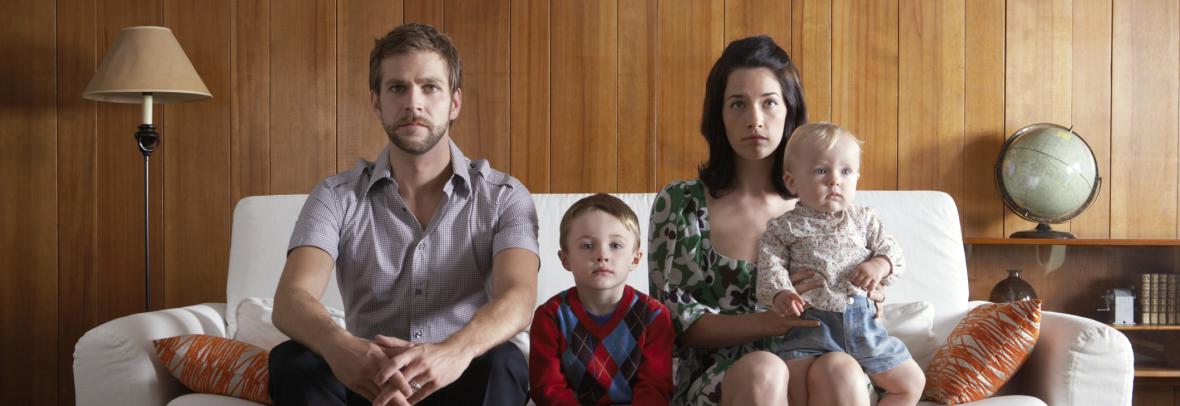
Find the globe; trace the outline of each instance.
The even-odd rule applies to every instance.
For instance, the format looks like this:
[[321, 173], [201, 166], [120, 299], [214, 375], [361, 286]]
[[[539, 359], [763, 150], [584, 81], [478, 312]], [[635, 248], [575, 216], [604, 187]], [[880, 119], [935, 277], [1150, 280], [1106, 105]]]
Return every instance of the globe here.
[[1011, 237], [1036, 238], [1075, 238], [1073, 234], [1052, 230], [1049, 225], [1067, 221], [1082, 213], [1095, 199], [1099, 192], [1101, 180], [1098, 173], [1097, 162], [1088, 144], [1070, 128], [1050, 123], [1038, 123], [1021, 128], [1009, 137], [1001, 150], [995, 169], [996, 182], [1006, 207], [1019, 216], [1029, 221], [1039, 223], [1036, 230], [1012, 233]]

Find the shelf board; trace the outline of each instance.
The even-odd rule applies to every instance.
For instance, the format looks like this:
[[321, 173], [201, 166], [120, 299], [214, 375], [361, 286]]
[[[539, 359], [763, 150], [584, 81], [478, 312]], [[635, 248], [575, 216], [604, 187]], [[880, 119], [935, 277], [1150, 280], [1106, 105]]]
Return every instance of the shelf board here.
[[1134, 377], [1151, 378], [1180, 378], [1180, 369], [1175, 368], [1157, 367], [1135, 367]]
[[1142, 325], [1144, 324], [1136, 325], [1118, 325], [1110, 324], [1111, 327], [1120, 331], [1180, 331], [1180, 325]]
[[1065, 245], [1088, 246], [1180, 246], [1180, 239], [1045, 239], [1023, 238], [964, 238], [964, 244], [973, 245], [1003, 245], [1007, 246], [1026, 245]]

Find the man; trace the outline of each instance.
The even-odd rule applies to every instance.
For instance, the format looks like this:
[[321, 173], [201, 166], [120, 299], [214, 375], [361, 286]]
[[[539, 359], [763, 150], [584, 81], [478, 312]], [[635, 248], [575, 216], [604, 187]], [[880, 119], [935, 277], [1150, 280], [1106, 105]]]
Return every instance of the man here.
[[[290, 240], [287, 262], [276, 293], [273, 323], [293, 339], [278, 346], [270, 354], [270, 392], [277, 404], [448, 404], [523, 405], [527, 398], [527, 360], [507, 339], [527, 327], [535, 301], [538, 266], [536, 210], [527, 190], [518, 180], [490, 168], [485, 160], [468, 160], [450, 139], [449, 128], [461, 108], [460, 60], [448, 37], [423, 24], [405, 24], [378, 40], [370, 56], [371, 105], [391, 141], [373, 164], [362, 160], [355, 169], [324, 179], [310, 194]], [[335, 263], [345, 308], [348, 330], [337, 327], [319, 301]]]

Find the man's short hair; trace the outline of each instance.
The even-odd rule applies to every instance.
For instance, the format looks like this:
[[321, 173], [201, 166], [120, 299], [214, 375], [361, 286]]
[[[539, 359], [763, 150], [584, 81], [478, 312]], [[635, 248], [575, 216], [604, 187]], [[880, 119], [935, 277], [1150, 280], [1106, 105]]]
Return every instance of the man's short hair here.
[[452, 93], [460, 89], [461, 75], [461, 65], [458, 53], [449, 37], [429, 25], [418, 23], [408, 23], [397, 27], [382, 37], [375, 40], [375, 45], [370, 54], [369, 77], [370, 90], [374, 93], [379, 93], [381, 82], [380, 64], [385, 58], [406, 53], [421, 51], [432, 52], [442, 57], [446, 62], [449, 72], [449, 83]]
[[564, 214], [559, 225], [559, 243], [562, 251], [568, 251], [567, 239], [572, 222], [580, 215], [591, 210], [599, 210], [619, 220], [635, 236], [635, 250], [639, 249], [641, 236], [638, 217], [628, 204], [614, 196], [603, 193], [599, 193], [577, 200]]

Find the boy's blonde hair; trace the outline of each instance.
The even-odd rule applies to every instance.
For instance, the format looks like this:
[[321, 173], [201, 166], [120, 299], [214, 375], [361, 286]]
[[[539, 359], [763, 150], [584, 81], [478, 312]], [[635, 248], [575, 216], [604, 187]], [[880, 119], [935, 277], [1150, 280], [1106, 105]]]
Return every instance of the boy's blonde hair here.
[[562, 251], [567, 251], [567, 238], [572, 221], [578, 216], [590, 210], [598, 210], [612, 216], [617, 219], [630, 231], [635, 235], [635, 250], [639, 250], [640, 242], [640, 231], [638, 217], [626, 203], [614, 196], [603, 193], [598, 193], [578, 200], [564, 214], [559, 225], [559, 243]]
[[858, 138], [850, 132], [842, 127], [833, 123], [825, 121], [819, 121], [806, 124], [797, 128], [790, 137], [785, 147], [782, 170], [786, 172], [790, 172], [790, 166], [802, 145], [820, 145], [826, 151], [834, 147], [841, 138], [846, 138], [854, 141], [858, 149], [865, 142]]

